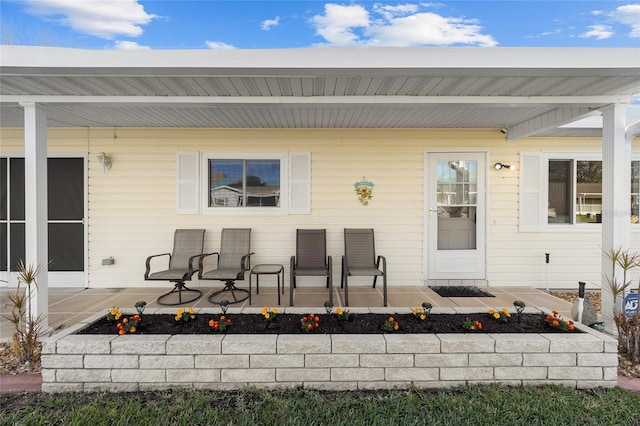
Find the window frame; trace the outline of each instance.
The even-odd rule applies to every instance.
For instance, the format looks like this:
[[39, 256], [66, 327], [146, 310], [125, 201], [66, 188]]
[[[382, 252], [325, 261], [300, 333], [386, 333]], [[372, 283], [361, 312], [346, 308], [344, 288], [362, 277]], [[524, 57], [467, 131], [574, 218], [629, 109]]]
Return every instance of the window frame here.
[[[203, 151], [201, 156], [200, 179], [201, 185], [200, 191], [201, 213], [208, 215], [221, 215], [225, 216], [232, 215], [285, 215], [289, 214], [289, 192], [288, 187], [289, 153], [286, 151]], [[280, 191], [279, 206], [259, 207], [242, 206], [234, 207], [213, 207], [209, 206], [210, 193], [209, 182], [209, 160], [280, 160]]]
[[[590, 230], [601, 232], [602, 224], [598, 223], [576, 222], [576, 193], [577, 189], [576, 164], [579, 161], [603, 161], [601, 153], [588, 152], [580, 153], [554, 152], [542, 152], [542, 158], [541, 170], [542, 176], [542, 185], [540, 191], [541, 199], [544, 203], [544, 207], [540, 210], [542, 227], [543, 231], [557, 231], [578, 230], [582, 232]], [[571, 223], [549, 223], [548, 218], [548, 208], [546, 207], [549, 200], [549, 162], [554, 160], [561, 161], [568, 160], [572, 161], [572, 168], [571, 194], [572, 204]], [[631, 162], [640, 162], [640, 154], [631, 154]], [[640, 230], [638, 226], [634, 227], [632, 222], [632, 229]]]

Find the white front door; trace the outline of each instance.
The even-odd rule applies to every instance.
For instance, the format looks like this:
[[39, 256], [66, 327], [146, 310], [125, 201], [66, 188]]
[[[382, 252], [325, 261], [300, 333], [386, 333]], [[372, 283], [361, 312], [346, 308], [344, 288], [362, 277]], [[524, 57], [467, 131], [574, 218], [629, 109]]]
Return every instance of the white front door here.
[[425, 167], [425, 243], [426, 279], [485, 279], [486, 264], [485, 257], [485, 235], [486, 223], [485, 197], [486, 179], [485, 152], [431, 152], [426, 154]]

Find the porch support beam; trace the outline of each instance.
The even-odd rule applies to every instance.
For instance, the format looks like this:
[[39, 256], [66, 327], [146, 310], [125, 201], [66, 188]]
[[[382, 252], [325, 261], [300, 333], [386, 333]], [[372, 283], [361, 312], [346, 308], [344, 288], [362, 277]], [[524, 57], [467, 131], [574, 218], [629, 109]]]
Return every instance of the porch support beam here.
[[[609, 331], [615, 331], [612, 315], [614, 311], [614, 304], [613, 295], [608, 283], [614, 275], [614, 266], [604, 253], [612, 249], [630, 249], [630, 192], [631, 144], [627, 141], [625, 131], [625, 110], [626, 104], [613, 104], [603, 109], [603, 145], [602, 196], [602, 248], [603, 252], [602, 265], [602, 313]], [[618, 280], [622, 280], [623, 274], [620, 268], [616, 267], [615, 275]]]
[[538, 133], [545, 130], [554, 129], [562, 125], [593, 115], [600, 114], [591, 108], [579, 107], [571, 107], [569, 108], [557, 108], [512, 126], [508, 126], [507, 131], [507, 141], [512, 142]]
[[30, 96], [8, 95], [0, 95], [0, 103], [22, 102], [26, 100], [37, 103], [56, 104], [145, 104], [226, 105], [230, 104], [239, 105], [272, 105], [276, 104], [293, 106], [300, 105], [321, 105], [325, 106], [338, 105], [420, 105], [497, 106], [502, 105], [506, 107], [529, 106], [587, 107], [600, 108], [610, 104], [629, 101], [618, 96], [418, 96], [384, 95], [324, 96], [88, 96], [66, 95], [34, 95]]
[[36, 267], [40, 266], [42, 271], [37, 280], [37, 287], [32, 288], [32, 297], [30, 301], [30, 309], [34, 318], [41, 316], [40, 331], [45, 332], [49, 329], [48, 322], [48, 235], [47, 218], [48, 214], [47, 195], [47, 120], [46, 113], [41, 105], [31, 102], [21, 102], [20, 104], [24, 109], [25, 167], [25, 243], [26, 255], [24, 261], [26, 267]]

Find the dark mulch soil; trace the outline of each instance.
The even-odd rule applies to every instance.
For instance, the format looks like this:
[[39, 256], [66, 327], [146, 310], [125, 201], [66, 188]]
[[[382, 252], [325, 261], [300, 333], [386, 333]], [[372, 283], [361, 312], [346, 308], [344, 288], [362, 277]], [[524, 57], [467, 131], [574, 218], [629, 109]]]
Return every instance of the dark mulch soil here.
[[431, 286], [429, 287], [440, 296], [443, 297], [495, 297], [495, 296], [474, 286]]
[[[481, 333], [546, 333], [561, 332], [546, 325], [544, 314], [522, 314], [519, 322], [515, 313], [507, 324], [496, 321], [486, 313], [474, 314], [431, 314], [427, 320], [421, 321], [409, 314], [393, 314], [394, 319], [399, 323], [399, 330], [393, 333], [471, 333], [462, 326], [466, 318], [481, 322], [483, 326]], [[301, 328], [301, 319], [304, 315], [290, 314], [279, 314], [271, 327], [267, 327], [264, 317], [259, 314], [238, 314], [226, 316], [232, 320], [231, 326], [226, 330], [226, 334], [298, 334], [305, 333]], [[208, 325], [210, 319], [218, 319], [219, 315], [198, 314], [191, 323], [177, 323], [172, 314], [144, 315], [136, 334], [216, 334]], [[382, 325], [390, 316], [386, 314], [351, 314], [349, 321], [339, 321], [335, 315], [321, 314], [319, 323], [321, 327], [312, 333], [318, 334], [374, 334], [383, 333]], [[77, 332], [80, 334], [117, 334], [116, 322], [109, 322], [104, 318]]]

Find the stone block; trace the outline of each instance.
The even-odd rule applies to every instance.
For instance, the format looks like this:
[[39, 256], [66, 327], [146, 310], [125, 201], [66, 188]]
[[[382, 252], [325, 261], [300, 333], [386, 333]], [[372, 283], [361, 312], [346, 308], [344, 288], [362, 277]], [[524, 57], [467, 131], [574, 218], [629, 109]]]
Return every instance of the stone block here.
[[194, 368], [194, 355], [164, 355], [160, 356], [150, 355], [141, 355], [139, 358], [139, 365], [141, 369], [175, 369]]
[[438, 334], [437, 336], [441, 342], [441, 353], [491, 353], [495, 352], [495, 341], [491, 335], [483, 334]]
[[450, 381], [448, 380], [489, 380], [493, 379], [493, 367], [444, 367], [440, 369], [440, 380]]
[[111, 354], [141, 354], [147, 355], [166, 354], [166, 342], [172, 336], [168, 335], [134, 335], [131, 334], [127, 335], [119, 336], [111, 342]]
[[469, 354], [469, 365], [475, 367], [508, 366], [521, 366], [523, 361], [523, 355], [520, 353], [483, 353], [481, 354]]
[[304, 354], [293, 354], [289, 355], [281, 354], [258, 354], [256, 355], [250, 355], [250, 368], [300, 368], [304, 367]]
[[69, 335], [57, 341], [56, 346], [56, 354], [109, 354], [111, 351], [111, 342], [116, 339], [117, 336], [105, 335]]
[[82, 369], [61, 369], [56, 371], [56, 381], [63, 383], [105, 382], [110, 382], [112, 379], [111, 370], [105, 369], [88, 369], [84, 368]]
[[385, 380], [391, 382], [406, 381], [410, 382], [415, 381], [433, 381], [439, 379], [439, 368], [385, 368]]
[[166, 382], [181, 383], [188, 382], [192, 383], [199, 382], [220, 382], [221, 373], [219, 369], [187, 369], [166, 369]]
[[510, 367], [495, 367], [494, 372], [494, 378], [501, 381], [508, 380], [530, 380], [547, 379], [547, 367]]
[[331, 368], [331, 381], [352, 381], [356, 382], [365, 381], [384, 381], [384, 368]]
[[273, 382], [275, 381], [275, 368], [269, 368], [267, 369], [225, 369], [221, 370], [221, 381], [223, 382], [240, 383]]
[[42, 369], [41, 374], [43, 383], [54, 383], [56, 380], [56, 370], [54, 369]]
[[138, 391], [139, 387], [137, 383], [116, 383], [110, 382], [108, 383], [85, 383], [83, 390], [85, 392], [108, 392], [113, 393], [134, 392]]
[[83, 368], [83, 355], [72, 355], [43, 355], [41, 358], [41, 365], [43, 369], [68, 368]]
[[577, 366], [612, 367], [618, 365], [618, 358], [617, 353], [577, 353]]
[[329, 381], [331, 377], [329, 368], [278, 368], [276, 371], [276, 381], [295, 382], [309, 382]]
[[415, 367], [464, 367], [469, 365], [469, 355], [465, 353], [458, 353], [454, 354], [417, 354], [414, 356], [415, 360]]
[[576, 383], [576, 389], [584, 389], [605, 388], [615, 388], [617, 385], [617, 381], [598, 381], [578, 380]]
[[141, 384], [144, 383], [155, 383], [166, 382], [166, 370], [162, 369], [114, 369], [111, 376], [113, 382], [119, 383], [136, 382]]
[[588, 353], [604, 351], [604, 345], [603, 340], [593, 335], [586, 333], [559, 333], [555, 334], [544, 334], [543, 336], [550, 341], [550, 352], [584, 352]]
[[237, 335], [226, 335], [222, 342], [222, 354], [276, 354], [276, 347], [277, 335], [243, 334], [239, 334]]
[[518, 334], [507, 333], [503, 334], [493, 334], [491, 335], [496, 342], [495, 351], [498, 353], [540, 353], [549, 352], [550, 344], [549, 340], [538, 334]]
[[440, 353], [440, 340], [434, 334], [385, 334], [384, 338], [386, 341], [386, 353]]
[[332, 367], [359, 367], [360, 355], [356, 354], [305, 354], [305, 367], [311, 368]]
[[85, 355], [84, 360], [84, 368], [106, 369], [127, 368], [139, 368], [138, 355]]
[[361, 382], [357, 383], [358, 387], [358, 390], [379, 390], [386, 389], [384, 390], [401, 389], [406, 389], [412, 386], [414, 384], [410, 381], [397, 381], [393, 382], [389, 381], [378, 381], [374, 382]]
[[251, 355], [245, 354], [241, 355], [237, 354], [235, 355], [195, 355], [195, 368], [199, 369], [204, 368], [249, 368], [250, 366], [249, 360]]
[[539, 353], [540, 354], [532, 353], [523, 354], [523, 366], [545, 366], [543, 367], [551, 366], [576, 366], [576, 353], [545, 353], [547, 354]]
[[618, 373], [618, 368], [619, 367], [616, 366], [612, 367], [604, 367], [603, 370], [603, 379], [606, 381], [613, 381], [617, 383]]
[[47, 393], [63, 393], [82, 392], [84, 389], [84, 385], [81, 383], [43, 383], [41, 388], [42, 392]]
[[298, 354], [315, 353], [320, 354], [331, 353], [331, 336], [327, 334], [306, 334], [302, 335], [290, 334], [283, 334], [278, 336], [277, 341], [277, 354]]
[[555, 380], [603, 380], [603, 373], [602, 368], [584, 367], [549, 367], [548, 378]]
[[372, 335], [335, 334], [337, 335], [331, 335], [332, 345], [331, 353], [357, 353], [361, 354], [372, 353], [385, 353], [386, 349], [386, 341], [383, 335], [378, 334]]
[[221, 354], [222, 342], [224, 335], [173, 335], [166, 343], [166, 353], [171, 355], [176, 354], [195, 354], [199, 355], [210, 354]]
[[414, 367], [414, 356], [411, 354], [362, 354], [360, 357], [360, 367]]

